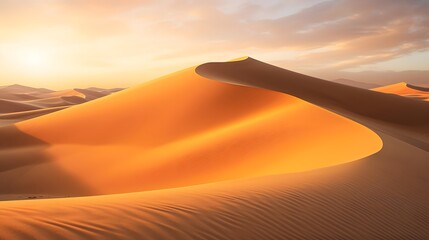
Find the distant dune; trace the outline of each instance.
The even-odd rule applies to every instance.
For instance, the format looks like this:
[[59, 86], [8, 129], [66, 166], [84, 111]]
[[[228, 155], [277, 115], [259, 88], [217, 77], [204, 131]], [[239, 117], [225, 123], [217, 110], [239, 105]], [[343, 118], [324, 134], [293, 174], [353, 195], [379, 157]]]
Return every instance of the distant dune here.
[[38, 107], [30, 104], [22, 103], [11, 100], [6, 100], [0, 99], [0, 114], [4, 113], [8, 113], [20, 111], [26, 111], [39, 109]]
[[412, 71], [375, 71], [353, 72], [348, 72], [342, 71], [341, 75], [343, 78], [358, 82], [371, 84], [375, 84], [381, 86], [390, 85], [402, 82], [406, 82], [415, 85], [425, 87], [429, 87], [429, 71], [410, 70]]
[[[322, 80], [286, 70], [249, 58], [236, 61], [204, 64], [178, 72], [124, 91], [60, 111], [0, 128], [0, 196], [7, 201], [0, 202], [0, 239], [290, 239], [428, 239], [429, 199], [427, 170], [429, 165], [429, 103], [403, 97]], [[21, 201], [16, 199], [57, 197], [58, 198]], [[104, 196], [92, 196], [107, 193], [124, 193]]]
[[62, 106], [66, 106], [84, 103], [88, 101], [83, 97], [71, 95], [70, 96], [64, 95], [66, 96], [58, 96], [43, 98], [32, 100], [27, 101], [23, 101], [23, 103], [25, 103], [35, 105], [40, 107], [41, 108], [58, 107]]
[[17, 84], [13, 84], [15, 85], [5, 86], [0, 86], [0, 92], [3, 93], [22, 94], [36, 94], [49, 93], [54, 91], [44, 88], [35, 88], [21, 85]]
[[419, 100], [429, 101], [429, 88], [422, 87], [416, 86], [403, 82], [395, 84], [386, 86], [372, 89], [375, 91], [386, 93], [394, 94], [402, 96]]
[[351, 86], [356, 87], [367, 89], [376, 88], [381, 86], [373, 83], [368, 83], [362, 82], [346, 79], [335, 79], [337, 80], [333, 80], [333, 82], [340, 83], [342, 84]]
[[83, 103], [94, 100], [98, 98], [103, 97], [115, 92], [123, 90], [118, 88], [114, 89], [91, 88], [87, 89], [78, 89], [55, 91], [43, 88], [34, 88], [15, 84], [15, 85], [0, 87], [0, 126], [6, 125], [42, 115], [67, 108], [74, 105]]

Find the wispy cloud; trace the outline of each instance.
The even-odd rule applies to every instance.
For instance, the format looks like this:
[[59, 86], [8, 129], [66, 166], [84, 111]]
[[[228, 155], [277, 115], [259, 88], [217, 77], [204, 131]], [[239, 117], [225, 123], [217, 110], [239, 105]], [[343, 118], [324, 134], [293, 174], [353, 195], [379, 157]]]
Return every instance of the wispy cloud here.
[[[218, 0], [197, 1], [193, 0], [172, 1], [168, 0], [132, 0], [128, 1], [112, 0], [104, 1], [98, 0], [92, 1], [50, 0], [46, 1], [30, 0], [0, 1], [0, 51], [13, 43], [20, 42], [24, 44], [44, 42], [57, 50], [57, 64], [68, 65], [69, 73], [77, 72], [82, 63], [86, 63], [85, 69], [91, 68], [91, 63], [107, 63], [93, 65], [97, 70], [105, 66], [105, 71], [120, 71], [141, 72], [145, 69], [149, 69], [150, 74], [142, 74], [149, 77], [162, 74], [172, 70], [212, 59], [222, 59], [244, 55], [250, 55], [294, 69], [305, 70], [315, 70], [319, 69], [335, 71], [351, 69], [368, 64], [378, 63], [407, 55], [416, 52], [429, 50], [429, 0], [359, 0], [240, 0], [236, 1]], [[0, 65], [5, 65], [5, 60], [0, 60]]]

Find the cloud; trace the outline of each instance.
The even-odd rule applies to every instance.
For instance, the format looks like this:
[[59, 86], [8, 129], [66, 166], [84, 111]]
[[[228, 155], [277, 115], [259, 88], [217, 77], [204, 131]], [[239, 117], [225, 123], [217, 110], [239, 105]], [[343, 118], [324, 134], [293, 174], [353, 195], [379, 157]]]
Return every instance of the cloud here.
[[[74, 61], [77, 68], [79, 61], [87, 63], [108, 62], [110, 72], [116, 68], [120, 71], [157, 68], [164, 69], [164, 73], [191, 64], [197, 64], [210, 59], [224, 59], [248, 55], [300, 71], [323, 69], [335, 71], [351, 69], [368, 64], [372, 64], [406, 56], [412, 53], [429, 50], [429, 1], [425, 0], [269, 0], [208, 0], [204, 1], [190, 0], [131, 0], [127, 1], [117, 0], [5, 0], [0, 2], [0, 50], [12, 42], [28, 41], [37, 42], [43, 41], [59, 50], [58, 57], [72, 67]], [[100, 64], [95, 64], [94, 68], [100, 69]]]
[[[175, 1], [173, 5], [170, 1], [159, 1], [155, 4], [141, 9], [136, 15], [136, 24], [141, 26], [145, 34], [155, 33], [157, 39], [163, 37], [171, 40], [172, 44], [165, 44], [172, 49], [166, 56], [189, 54], [207, 54], [213, 51], [231, 51], [247, 49], [290, 51], [301, 51], [301, 55], [292, 61], [304, 63], [312, 67], [339, 69], [346, 69], [358, 66], [387, 60], [406, 55], [413, 52], [428, 49], [429, 45], [429, 2], [423, 0], [397, 1], [383, 0], [373, 1], [336, 0], [332, 1], [307, 1], [314, 4], [289, 15], [289, 10], [295, 1], [273, 1], [264, 3], [256, 1], [243, 1], [231, 11], [225, 11], [222, 7], [222, 1]], [[283, 9], [285, 16], [278, 16]], [[277, 18], [273, 18], [274, 8], [276, 13]]]

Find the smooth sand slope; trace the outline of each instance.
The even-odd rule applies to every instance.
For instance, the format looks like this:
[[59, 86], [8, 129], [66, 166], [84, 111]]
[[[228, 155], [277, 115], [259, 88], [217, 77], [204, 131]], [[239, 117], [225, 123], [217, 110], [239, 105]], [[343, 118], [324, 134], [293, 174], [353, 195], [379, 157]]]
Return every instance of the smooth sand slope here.
[[[427, 169], [429, 169], [428, 138], [428, 106], [426, 102], [349, 87], [298, 74], [250, 59], [241, 61], [200, 65], [195, 71], [211, 80], [198, 76], [190, 69], [124, 92], [19, 124], [16, 128], [1, 128], [1, 134], [15, 140], [0, 143], [11, 159], [21, 156], [21, 166], [15, 167], [17, 162], [3, 162], [3, 169], [10, 168], [0, 174], [14, 186], [1, 188], [4, 194], [24, 194], [35, 187], [40, 192], [60, 193], [54, 186], [61, 179], [64, 187], [76, 186], [75, 193], [94, 193], [96, 182], [84, 177], [86, 173], [97, 178], [114, 160], [96, 162], [96, 148], [113, 153], [112, 146], [133, 145], [141, 150], [151, 149], [160, 150], [157, 154], [171, 155], [151, 161], [129, 157], [138, 150], [129, 147], [117, 157], [118, 164], [109, 177], [120, 183], [127, 183], [126, 174], [147, 170], [141, 165], [156, 164], [160, 171], [147, 178], [165, 184], [162, 179], [176, 183], [190, 177], [184, 184], [192, 185], [208, 174], [227, 176], [224, 168], [251, 178], [250, 172], [272, 166], [276, 167], [260, 174], [266, 177], [227, 181], [182, 188], [92, 197], [0, 202], [0, 238], [10, 239], [272, 239], [428, 239], [429, 201]], [[358, 124], [292, 97], [274, 92], [286, 92], [332, 110], [362, 123], [376, 131], [377, 135]], [[75, 154], [80, 159], [85, 148], [92, 149], [94, 156], [81, 162], [77, 159], [73, 169], [85, 164], [93, 172], [87, 172], [81, 167], [75, 173], [65, 156]], [[297, 171], [320, 167], [322, 162], [332, 166], [298, 173], [271, 175], [280, 172]], [[97, 191], [120, 191], [126, 189], [119, 184], [114, 187], [106, 186]], [[362, 150], [362, 160], [350, 161], [356, 147]], [[33, 178], [33, 185], [25, 181], [32, 171], [46, 173]], [[183, 149], [199, 153], [181, 159]], [[167, 169], [172, 162], [183, 176]], [[315, 144], [330, 152], [314, 152]], [[267, 88], [275, 91], [237, 86], [233, 84]], [[201, 158], [209, 168], [198, 168]], [[134, 183], [146, 179], [137, 174]], [[56, 134], [51, 128], [68, 130]], [[378, 136], [383, 138], [383, 148], [377, 152], [381, 145]], [[301, 159], [303, 151], [313, 152]], [[135, 111], [120, 111], [125, 106]], [[88, 118], [83, 120], [72, 111]], [[78, 124], [84, 131], [78, 131]]]
[[429, 101], [429, 88], [421, 87], [408, 84], [404, 82], [403, 82], [395, 84], [381, 87], [372, 89], [375, 91], [391, 94], [394, 94], [402, 96], [419, 100], [428, 101]]
[[[13, 132], [11, 127], [3, 129], [12, 138], [18, 130], [40, 143], [26, 146], [15, 140], [14, 152], [9, 145], [3, 153], [8, 160], [3, 162], [3, 169], [8, 169], [0, 174], [0, 180], [10, 182], [0, 186], [0, 194], [40, 194], [66, 196], [119, 193], [185, 186], [239, 178], [251, 177], [309, 170], [356, 160], [380, 150], [382, 144], [378, 136], [363, 126], [298, 99], [276, 92], [227, 84], [206, 79], [196, 74], [194, 67], [102, 99], [17, 124]], [[34, 154], [40, 157], [29, 162], [28, 157]], [[57, 182], [45, 177], [54, 174]], [[318, 158], [326, 155], [330, 157]]]

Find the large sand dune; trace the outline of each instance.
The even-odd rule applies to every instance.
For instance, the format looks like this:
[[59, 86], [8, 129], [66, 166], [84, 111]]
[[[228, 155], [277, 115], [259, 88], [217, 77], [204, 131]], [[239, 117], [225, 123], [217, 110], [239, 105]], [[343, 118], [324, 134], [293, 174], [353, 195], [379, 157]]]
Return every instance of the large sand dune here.
[[4, 199], [17, 199], [30, 196], [41, 197], [88, 195], [157, 189], [161, 190], [101, 196], [0, 202], [0, 238], [25, 239], [292, 239], [423, 239], [429, 238], [429, 199], [427, 170], [429, 166], [429, 106], [427, 102], [342, 85], [288, 71], [249, 58], [241, 61], [206, 64], [167, 76], [117, 94], [0, 129], [0, 191]]
[[[355, 160], [378, 151], [382, 146], [378, 136], [361, 125], [295, 98], [275, 92], [232, 85], [204, 79], [196, 74], [193, 67], [115, 95], [59, 112], [16, 124], [17, 130], [45, 143], [36, 148], [32, 146], [29, 154], [44, 154], [43, 164], [24, 163], [0, 175], [0, 180], [20, 179], [0, 188], [1, 193], [29, 194], [66, 195], [81, 195], [137, 191], [186, 186], [236, 178], [251, 177], [307, 170], [333, 165]], [[54, 173], [59, 181], [53, 182], [43, 177]], [[72, 184], [65, 186], [62, 182], [74, 178], [79, 188]], [[10, 162], [15, 162], [13, 154], [6, 152]], [[329, 158], [317, 158], [329, 154]], [[22, 158], [20, 150], [16, 156]]]

